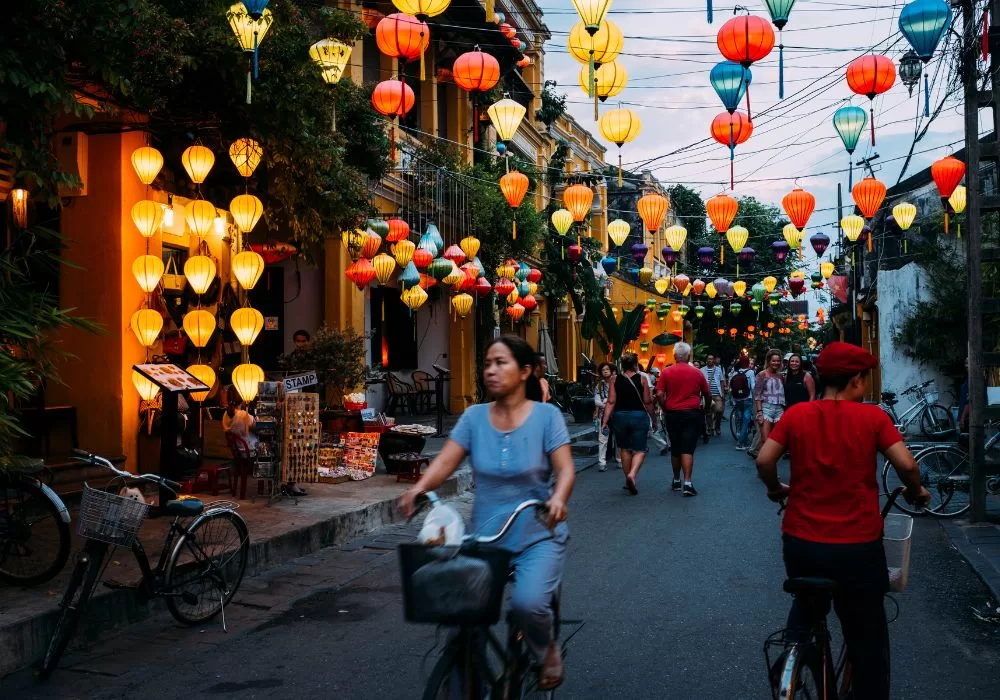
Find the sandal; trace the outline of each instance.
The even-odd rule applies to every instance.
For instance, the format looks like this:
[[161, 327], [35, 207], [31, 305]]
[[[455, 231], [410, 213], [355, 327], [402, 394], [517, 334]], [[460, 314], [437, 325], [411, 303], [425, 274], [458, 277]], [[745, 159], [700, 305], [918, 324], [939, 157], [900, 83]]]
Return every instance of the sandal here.
[[629, 492], [632, 496], [638, 495], [638, 491], [634, 479], [631, 477], [626, 477], [626, 485], [625, 487]]
[[[553, 690], [559, 687], [564, 681], [564, 671], [561, 650], [553, 645], [551, 646], [546, 654], [546, 662], [540, 668], [538, 672], [538, 682], [537, 689], [544, 691]], [[551, 663], [553, 655], [556, 661]]]

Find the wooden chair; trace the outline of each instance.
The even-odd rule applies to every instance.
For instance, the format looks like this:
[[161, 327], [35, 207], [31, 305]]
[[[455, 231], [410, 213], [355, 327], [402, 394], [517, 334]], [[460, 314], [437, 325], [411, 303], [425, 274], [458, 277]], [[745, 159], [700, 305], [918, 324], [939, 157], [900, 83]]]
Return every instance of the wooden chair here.
[[386, 410], [386, 415], [394, 415], [394, 411], [401, 405], [405, 406], [406, 410], [412, 415], [416, 413], [416, 399], [417, 395], [413, 386], [401, 380], [390, 372], [385, 375], [390, 397]]
[[431, 381], [431, 375], [425, 371], [417, 370], [412, 373], [413, 384], [416, 396], [415, 401], [419, 410], [430, 412], [431, 409], [436, 399], [435, 387]]
[[239, 498], [243, 501], [246, 497], [247, 480], [253, 473], [256, 454], [242, 437], [231, 431], [226, 431], [225, 437], [233, 459], [233, 470], [231, 474], [233, 495], [236, 496], [236, 487], [238, 481], [240, 486]]

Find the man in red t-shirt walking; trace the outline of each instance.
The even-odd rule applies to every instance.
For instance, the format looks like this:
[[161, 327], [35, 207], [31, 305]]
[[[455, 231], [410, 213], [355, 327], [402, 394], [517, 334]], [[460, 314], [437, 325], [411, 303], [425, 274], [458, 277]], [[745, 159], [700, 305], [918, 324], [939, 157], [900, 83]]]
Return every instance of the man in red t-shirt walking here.
[[[703, 396], [709, 412], [712, 406], [711, 390], [705, 377], [700, 371], [690, 365], [692, 350], [689, 344], [681, 342], [673, 346], [675, 364], [662, 371], [656, 385], [657, 398], [664, 411], [664, 421], [670, 443], [673, 474], [672, 491], [683, 491], [683, 496], [690, 497], [698, 495], [692, 483], [693, 465], [693, 456], [698, 440], [705, 426], [705, 412], [700, 409]], [[680, 475], [682, 468], [684, 473], [683, 487]]]
[[[876, 453], [881, 452], [889, 459], [906, 488], [902, 496], [910, 503], [926, 506], [931, 496], [920, 484], [920, 470], [888, 415], [876, 405], [861, 403], [867, 391], [868, 373], [879, 361], [863, 348], [835, 341], [823, 350], [816, 363], [825, 388], [822, 400], [797, 404], [784, 413], [761, 448], [757, 461], [758, 473], [768, 490], [768, 497], [776, 501], [787, 498], [787, 507], [782, 524], [784, 561], [789, 578], [813, 576], [834, 580], [840, 585], [832, 597], [853, 669], [854, 700], [886, 700], [889, 696], [889, 638], [882, 598], [889, 590], [888, 571], [882, 541], [882, 523], [876, 474]], [[808, 616], [796, 600], [788, 617], [789, 630], [808, 628]], [[787, 448], [791, 459], [790, 481], [787, 486], [779, 481], [776, 463]]]

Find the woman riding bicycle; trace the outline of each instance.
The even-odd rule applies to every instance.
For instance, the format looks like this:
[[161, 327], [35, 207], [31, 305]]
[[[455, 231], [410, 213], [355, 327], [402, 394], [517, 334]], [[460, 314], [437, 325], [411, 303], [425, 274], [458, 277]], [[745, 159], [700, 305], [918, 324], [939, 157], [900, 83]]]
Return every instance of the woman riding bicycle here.
[[568, 536], [566, 504], [574, 486], [575, 472], [564, 418], [554, 406], [529, 400], [525, 395], [526, 384], [536, 368], [536, 354], [524, 340], [509, 335], [494, 339], [487, 348], [483, 380], [495, 401], [470, 407], [463, 413], [443, 448], [416, 485], [401, 496], [399, 504], [404, 516], [412, 514], [417, 496], [441, 486], [469, 454], [476, 485], [472, 519], [473, 531], [480, 531], [507, 517], [523, 500], [536, 499], [547, 501], [548, 522], [526, 517], [518, 520], [500, 544], [515, 553], [512, 562], [515, 574], [510, 600], [511, 609], [535, 658], [541, 664], [539, 689], [555, 689], [563, 680], [562, 654], [553, 636], [553, 601], [562, 581]]

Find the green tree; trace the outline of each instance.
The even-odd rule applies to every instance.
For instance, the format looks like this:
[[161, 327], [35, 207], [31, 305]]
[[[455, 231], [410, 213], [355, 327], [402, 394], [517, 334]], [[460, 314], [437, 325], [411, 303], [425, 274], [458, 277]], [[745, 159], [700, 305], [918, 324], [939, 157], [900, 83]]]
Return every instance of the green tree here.
[[706, 238], [706, 208], [700, 194], [694, 190], [682, 184], [674, 184], [667, 189], [673, 212], [688, 231], [689, 238], [703, 242]]

